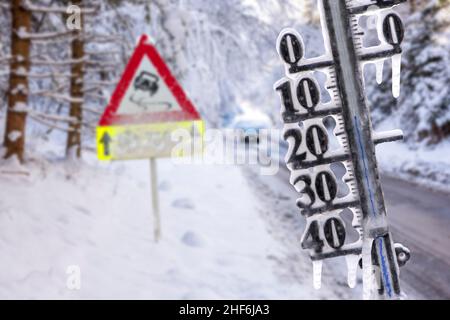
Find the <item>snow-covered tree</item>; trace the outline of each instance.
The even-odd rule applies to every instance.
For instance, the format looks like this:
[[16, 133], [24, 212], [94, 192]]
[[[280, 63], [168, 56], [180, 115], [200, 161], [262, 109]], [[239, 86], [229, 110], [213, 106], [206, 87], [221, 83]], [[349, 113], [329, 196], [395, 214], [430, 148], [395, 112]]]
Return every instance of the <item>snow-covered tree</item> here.
[[[67, 132], [66, 155], [79, 157], [81, 153], [81, 144], [83, 131], [89, 133], [91, 138], [99, 116], [106, 104], [109, 94], [104, 92], [110, 87], [114, 87], [118, 76], [117, 55], [120, 55], [121, 38], [113, 33], [110, 27], [104, 32], [98, 27], [99, 21], [110, 13], [107, 7], [100, 9], [103, 1], [87, 1], [56, 1], [48, 0], [30, 1], [22, 0], [22, 8], [31, 14], [32, 24], [32, 31], [19, 33], [20, 37], [31, 42], [30, 65], [29, 71], [25, 74], [28, 80], [30, 98], [27, 105], [22, 111], [36, 122], [52, 131], [56, 129]], [[76, 12], [80, 25], [70, 29], [68, 23], [74, 13], [68, 11], [69, 5], [77, 5]], [[126, 59], [121, 59], [119, 66], [123, 64]]]
[[10, 43], [11, 37], [10, 33], [11, 25], [10, 9], [9, 4], [0, 3], [0, 28], [4, 31], [0, 33], [0, 111], [4, 111], [4, 108], [6, 108], [9, 72], [10, 52]]
[[25, 9], [21, 5], [21, 0], [12, 0], [10, 4], [10, 8], [12, 24], [11, 31], [11, 54], [9, 58], [10, 64], [9, 71], [9, 84], [7, 93], [8, 99], [8, 106], [4, 139], [4, 146], [6, 150], [4, 157], [7, 158], [15, 156], [22, 162], [24, 158], [25, 130], [26, 122], [26, 114], [25, 110], [28, 102], [28, 74], [30, 67], [30, 39], [22, 35], [30, 32], [31, 26], [31, 12]]
[[[75, 120], [70, 125], [70, 130], [67, 137], [66, 148], [66, 155], [70, 157], [81, 157], [81, 126], [83, 119], [82, 106], [84, 99], [84, 81], [85, 45], [83, 34], [84, 15], [80, 12], [77, 17], [75, 12], [73, 13], [78, 21], [79, 26], [75, 26], [73, 33], [73, 39], [71, 43], [71, 59], [74, 63], [71, 65], [70, 76], [70, 98], [71, 96], [69, 116]], [[72, 4], [79, 7], [83, 5], [83, 0], [73, 0]], [[70, 16], [66, 16], [66, 20], [71, 18]]]
[[369, 88], [369, 97], [374, 110], [374, 122], [377, 123], [389, 118], [398, 119], [407, 139], [411, 141], [416, 140], [427, 140], [430, 144], [437, 143], [450, 135], [450, 86], [450, 73], [448, 72], [450, 63], [450, 33], [449, 14], [450, 0], [434, 0], [428, 2], [424, 7], [405, 19], [405, 41], [403, 45], [404, 52], [402, 60], [402, 92], [398, 100], [392, 98], [390, 81], [387, 77], [380, 87], [375, 85]]

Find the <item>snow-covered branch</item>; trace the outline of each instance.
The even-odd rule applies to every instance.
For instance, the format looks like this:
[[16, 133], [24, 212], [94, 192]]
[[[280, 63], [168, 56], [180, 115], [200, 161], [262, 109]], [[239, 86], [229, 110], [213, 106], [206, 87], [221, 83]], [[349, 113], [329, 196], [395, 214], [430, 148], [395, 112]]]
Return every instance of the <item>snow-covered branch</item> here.
[[77, 123], [78, 121], [76, 118], [68, 116], [64, 116], [53, 114], [48, 114], [40, 112], [33, 110], [29, 109], [27, 113], [37, 117], [39, 117], [47, 120], [60, 122], [71, 123]]
[[109, 68], [107, 67], [113, 68], [117, 68], [117, 63], [107, 62], [96, 61], [90, 60], [86, 60], [86, 66], [89, 67], [93, 66], [94, 67]]
[[112, 72], [117, 71], [117, 66], [113, 67], [98, 67], [90, 66], [88, 70], [85, 71], [94, 72]]
[[47, 65], [52, 66], [65, 66], [73, 64], [77, 64], [82, 63], [87, 61], [87, 57], [84, 57], [80, 59], [71, 59], [58, 61], [47, 58], [48, 59], [35, 60], [31, 60], [31, 64], [36, 66], [40, 65], [43, 66]]
[[[93, 99], [96, 99], [103, 100], [107, 98], [103, 95], [101, 94], [96, 93], [98, 92], [94, 92], [90, 91], [92, 92], [87, 91], [86, 93], [86, 91], [84, 92], [85, 96], [89, 97]], [[101, 89], [99, 88], [94, 88], [97, 89]]]
[[33, 44], [38, 45], [48, 45], [49, 42], [53, 44], [53, 43], [64, 42], [72, 42], [75, 40], [79, 40], [83, 41], [87, 43], [90, 42], [94, 42], [98, 44], [112, 44], [110, 43], [122, 44], [126, 41], [124, 37], [118, 36], [98, 34], [85, 34], [83, 33], [75, 34], [72, 32], [68, 32], [65, 36], [59, 37], [37, 38], [33, 39]]
[[42, 91], [38, 92], [32, 92], [31, 94], [33, 95], [51, 98], [59, 101], [63, 101], [73, 103], [83, 103], [84, 101], [84, 99], [82, 98], [78, 98], [72, 97], [68, 95], [64, 94], [60, 94], [48, 91]]
[[101, 112], [97, 110], [92, 107], [83, 105], [82, 108], [84, 110], [92, 113], [98, 115], [102, 115], [102, 112]]
[[104, 55], [120, 55], [121, 53], [122, 52], [111, 50], [109, 51], [105, 50], [93, 51], [87, 50], [86, 49], [85, 54], [93, 56]]
[[61, 78], [68, 79], [72, 77], [72, 75], [68, 74], [55, 72], [45, 73], [34, 73], [26, 72], [26, 71], [22, 69], [17, 69], [19, 70], [13, 70], [12, 73], [19, 76], [25, 76], [29, 78], [39, 79], [54, 78]]
[[102, 89], [103, 89], [103, 87], [98, 85], [94, 85], [96, 86], [88, 87], [87, 87], [83, 89], [83, 93], [88, 93], [92, 92], [99, 91]]
[[30, 115], [29, 113], [30, 118], [31, 118], [36, 121], [51, 128], [52, 128], [67, 132], [72, 132], [77, 131], [71, 128], [59, 126], [57, 123], [51, 122], [48, 121], [42, 118], [31, 113]]
[[31, 64], [37, 66], [65, 66], [75, 64], [85, 63], [87, 67], [91, 67], [91, 66], [95, 67], [108, 68], [108, 67], [113, 68], [117, 68], [117, 64], [110, 62], [105, 62], [98, 60], [89, 60], [88, 56], [85, 56], [79, 59], [74, 59], [60, 60], [60, 61], [52, 59], [48, 57], [44, 57], [40, 59], [31, 59]]
[[56, 122], [57, 121], [69, 123], [76, 123], [77, 119], [70, 117], [55, 115], [51, 115], [36, 111], [32, 109], [27, 107], [25, 104], [21, 103], [20, 104], [16, 104], [11, 110], [17, 112], [25, 113], [31, 117], [32, 118], [40, 122], [52, 127], [55, 127], [62, 130], [69, 130], [66, 128], [59, 127], [55, 124], [47, 121], [52, 121]]
[[0, 56], [0, 63], [9, 62], [12, 58], [12, 56]]
[[113, 86], [117, 85], [117, 81], [99, 81], [91, 80], [87, 80], [86, 79], [85, 84], [90, 85], [97, 87], [102, 86]]
[[[33, 4], [29, 0], [25, 0], [22, 5], [24, 9], [35, 12], [44, 13], [60, 13], [64, 14], [67, 13], [67, 7], [62, 7], [50, 6], [52, 7], [45, 6], [41, 6]], [[85, 14], [93, 14], [97, 13], [99, 8], [98, 7], [96, 8], [80, 8], [80, 13]]]
[[95, 34], [85, 34], [83, 35], [79, 35], [80, 39], [81, 37], [87, 42], [92, 41], [98, 43], [98, 44], [116, 42], [120, 44], [126, 41], [124, 37], [122, 36], [115, 35]]
[[69, 35], [73, 33], [73, 31], [53, 32], [30, 33], [23, 29], [19, 29], [16, 33], [17, 33], [18, 37], [22, 39], [37, 40], [49, 40], [61, 37], [64, 37]]
[[[75, 124], [80, 122], [76, 118], [69, 116], [65, 116], [53, 114], [49, 114], [37, 111], [27, 107], [22, 106], [18, 106], [14, 111], [27, 113], [32, 119], [45, 125], [50, 127], [68, 132], [75, 131], [75, 130], [71, 128], [63, 127], [57, 124], [59, 122], [70, 124]], [[102, 113], [90, 107], [83, 107], [83, 110], [99, 115]], [[87, 122], [81, 122], [81, 126], [82, 125], [89, 128], [95, 128], [95, 124]]]

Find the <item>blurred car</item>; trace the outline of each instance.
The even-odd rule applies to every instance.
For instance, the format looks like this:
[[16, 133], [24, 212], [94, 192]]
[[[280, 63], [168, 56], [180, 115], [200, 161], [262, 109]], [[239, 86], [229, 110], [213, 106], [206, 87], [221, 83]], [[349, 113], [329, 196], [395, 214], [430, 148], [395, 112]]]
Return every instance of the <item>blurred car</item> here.
[[267, 116], [258, 114], [257, 118], [252, 114], [245, 114], [236, 117], [232, 123], [230, 127], [235, 130], [237, 134], [240, 141], [245, 143], [250, 144], [254, 143], [259, 144], [262, 139], [266, 138], [268, 131], [271, 127], [271, 121]]

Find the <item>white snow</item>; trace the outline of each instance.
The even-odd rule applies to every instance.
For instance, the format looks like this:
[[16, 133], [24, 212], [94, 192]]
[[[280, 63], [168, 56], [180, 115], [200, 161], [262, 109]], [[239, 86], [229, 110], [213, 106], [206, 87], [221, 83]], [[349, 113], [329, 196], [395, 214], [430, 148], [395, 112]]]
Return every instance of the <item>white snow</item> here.
[[[279, 251], [278, 244], [267, 231], [258, 209], [258, 204], [237, 167], [220, 168], [215, 166], [175, 165], [169, 160], [159, 160], [159, 190], [162, 219], [162, 239], [157, 245], [153, 240], [152, 219], [148, 161], [134, 161], [100, 164], [94, 159], [75, 166], [73, 162], [35, 165], [29, 177], [1, 176], [0, 185], [3, 195], [0, 201], [0, 260], [4, 262], [0, 266], [0, 298], [85, 298], [214, 299], [317, 298], [321, 292], [311, 289], [310, 274], [306, 274], [304, 284], [279, 279], [276, 275], [276, 266], [273, 258]], [[79, 280], [80, 290], [70, 290], [75, 280]], [[81, 278], [73, 278], [75, 271], [79, 269]]]
[[[68, 8], [64, 6], [59, 7], [57, 6], [41, 6], [33, 4], [31, 1], [27, 0], [24, 2], [24, 6], [29, 10], [34, 12], [51, 13], [60, 13], [64, 14], [65, 13], [71, 13], [69, 12], [68, 12]], [[80, 8], [80, 13], [88, 14], [92, 14], [97, 12], [98, 11], [94, 8]]]
[[19, 139], [22, 135], [22, 133], [20, 131], [14, 130], [10, 132], [9, 131], [8, 138], [9, 140], [13, 142], [17, 141], [17, 139]]
[[22, 102], [16, 102], [13, 108], [15, 111], [20, 112], [27, 112], [29, 110], [26, 103]]
[[31, 33], [27, 32], [25, 28], [21, 27], [18, 31], [18, 36], [22, 39], [40, 40], [47, 39], [52, 39], [58, 37], [66, 36], [70, 35], [73, 31], [55, 32], [49, 32], [35, 33]]
[[17, 31], [17, 35], [20, 36], [18, 37], [24, 39], [28, 33], [27, 28], [22, 26], [23, 27], [19, 27]]
[[26, 86], [23, 84], [19, 84], [11, 90], [11, 94], [14, 95], [21, 94], [25, 95], [28, 94], [28, 90]]

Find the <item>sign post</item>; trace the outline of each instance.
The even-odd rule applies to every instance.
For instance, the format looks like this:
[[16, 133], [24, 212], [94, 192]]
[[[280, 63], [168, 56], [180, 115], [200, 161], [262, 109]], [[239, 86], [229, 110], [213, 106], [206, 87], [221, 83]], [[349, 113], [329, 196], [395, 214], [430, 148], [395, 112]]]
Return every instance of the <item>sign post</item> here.
[[[154, 219], [154, 230], [155, 242], [161, 238], [161, 226], [158, 196], [156, 158], [188, 156], [203, 149], [194, 147], [194, 143], [202, 142], [204, 128], [204, 124], [199, 114], [147, 36], [143, 35], [130, 59], [118, 84], [97, 126], [97, 139], [98, 159], [103, 160], [117, 160], [150, 159], [150, 167], [152, 194], [152, 204]], [[182, 141], [174, 141], [171, 134], [178, 130], [185, 130], [189, 138]], [[190, 154], [185, 154], [182, 150], [190, 150]], [[174, 152], [175, 147], [178, 152]]]
[[155, 242], [158, 242], [161, 236], [161, 221], [159, 209], [159, 201], [157, 183], [157, 167], [156, 160], [153, 156], [151, 159], [150, 157], [150, 169], [151, 181], [152, 201], [152, 205], [154, 220], [154, 236]]

